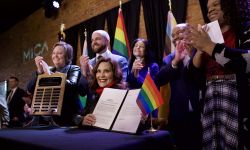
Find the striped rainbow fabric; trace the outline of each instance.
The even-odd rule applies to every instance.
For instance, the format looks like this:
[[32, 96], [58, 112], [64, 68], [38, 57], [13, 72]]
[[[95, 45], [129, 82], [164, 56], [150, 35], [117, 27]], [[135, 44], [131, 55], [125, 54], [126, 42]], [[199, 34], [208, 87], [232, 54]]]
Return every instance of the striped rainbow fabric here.
[[139, 95], [137, 99], [137, 103], [141, 110], [144, 115], [145, 115], [151, 112], [163, 104], [163, 100], [154, 82], [149, 73], [148, 73], [145, 79], [141, 89]]
[[173, 15], [172, 11], [168, 11], [168, 15], [167, 24], [166, 31], [167, 37], [165, 38], [169, 38], [171, 46], [170, 48], [172, 53], [173, 52], [175, 48], [174, 44], [172, 42], [172, 31], [174, 27], [174, 25], [175, 27], [177, 23], [175, 17]]
[[87, 96], [80, 96], [79, 94], [79, 98], [78, 101], [79, 99], [78, 104], [79, 108], [80, 106], [80, 111], [82, 112], [86, 106]]
[[131, 54], [129, 42], [127, 36], [126, 30], [123, 17], [122, 10], [120, 7], [119, 10], [117, 22], [114, 41], [113, 48], [113, 49], [112, 53], [117, 54], [123, 56], [128, 59], [131, 57]]
[[[162, 97], [164, 101], [164, 103], [160, 108], [159, 106], [158, 113], [158, 118], [168, 118], [169, 114], [169, 107], [171, 91], [170, 84], [168, 83], [160, 87], [160, 92]], [[169, 11], [168, 12], [167, 24], [166, 29], [166, 45], [168, 48], [169, 52], [164, 51], [163, 58], [168, 54], [166, 53], [173, 52], [175, 49], [175, 47], [173, 43], [172, 42], [172, 31], [175, 25], [177, 24], [176, 21], [175, 16], [174, 18], [172, 11], [171, 13], [171, 10]], [[171, 7], [171, 4], [170, 5]]]

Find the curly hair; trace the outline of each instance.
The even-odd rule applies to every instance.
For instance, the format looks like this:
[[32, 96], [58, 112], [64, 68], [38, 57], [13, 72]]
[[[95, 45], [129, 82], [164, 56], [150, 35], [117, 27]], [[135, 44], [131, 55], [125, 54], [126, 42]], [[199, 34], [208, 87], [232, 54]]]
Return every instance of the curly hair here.
[[238, 38], [240, 36], [239, 33], [241, 32], [239, 32], [241, 28], [240, 27], [240, 18], [238, 17], [239, 11], [238, 7], [237, 7], [238, 5], [236, 0], [220, 0], [221, 10], [224, 12], [224, 16], [223, 16], [226, 21], [226, 23], [230, 25], [231, 27], [235, 32]]

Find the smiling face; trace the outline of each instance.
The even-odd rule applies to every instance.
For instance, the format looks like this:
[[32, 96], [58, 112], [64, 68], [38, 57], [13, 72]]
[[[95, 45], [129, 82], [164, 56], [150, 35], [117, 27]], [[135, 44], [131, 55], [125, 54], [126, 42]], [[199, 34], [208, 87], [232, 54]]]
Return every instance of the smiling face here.
[[139, 41], [135, 43], [133, 50], [133, 55], [137, 58], [143, 58], [145, 54], [145, 46], [144, 42], [139, 40]]
[[108, 40], [99, 33], [98, 32], [94, 32], [92, 35], [92, 40], [91, 44], [93, 52], [96, 53], [101, 53], [105, 51], [107, 47], [108, 43]]
[[101, 87], [105, 87], [109, 84], [114, 80], [114, 75], [111, 64], [108, 62], [101, 62], [98, 67], [97, 69], [96, 76], [97, 82], [100, 88]]
[[224, 14], [221, 8], [220, 0], [208, 0], [207, 6], [208, 12], [207, 17], [208, 15], [208, 17], [211, 22], [214, 21], [218, 20], [218, 21], [220, 25], [223, 24], [224, 24], [225, 20], [223, 16]]
[[53, 64], [54, 64], [56, 68], [62, 68], [66, 65], [65, 60], [65, 51], [63, 46], [56, 46], [53, 50], [52, 54], [52, 58]]

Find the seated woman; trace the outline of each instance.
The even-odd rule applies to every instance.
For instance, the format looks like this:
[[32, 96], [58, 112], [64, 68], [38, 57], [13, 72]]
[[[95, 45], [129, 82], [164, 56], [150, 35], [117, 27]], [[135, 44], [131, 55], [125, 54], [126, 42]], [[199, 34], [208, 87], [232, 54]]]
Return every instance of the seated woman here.
[[55, 122], [59, 125], [62, 126], [67, 126], [74, 125], [74, 117], [78, 112], [79, 108], [78, 107], [78, 100], [77, 85], [80, 73], [80, 69], [79, 67], [75, 65], [71, 65], [73, 57], [73, 49], [71, 45], [67, 43], [63, 42], [57, 42], [53, 47], [52, 55], [51, 56], [54, 67], [48, 69], [48, 65], [47, 64], [41, 56], [37, 56], [35, 59], [35, 63], [37, 68], [37, 70], [34, 74], [27, 87], [28, 91], [29, 92], [33, 94], [35, 88], [37, 77], [39, 74], [43, 74], [45, 73], [50, 74], [55, 72], [59, 72], [67, 74], [65, 89], [63, 103], [61, 115], [60, 117], [54, 117]]
[[89, 66], [88, 64], [89, 58], [84, 56], [80, 58], [80, 59], [82, 75], [80, 79], [78, 89], [79, 93], [82, 97], [87, 95], [87, 102], [82, 115], [82, 120], [80, 124], [82, 126], [90, 126], [96, 123], [96, 118], [92, 113], [95, 107], [104, 88], [109, 87], [109, 88], [126, 89], [126, 85], [122, 81], [123, 78], [122, 73], [118, 64], [110, 59], [111, 58], [104, 59], [106, 58], [100, 58], [100, 59], [94, 67], [89, 77], [86, 74]]
[[133, 54], [130, 61], [129, 66], [128, 78], [127, 81], [129, 85], [129, 88], [133, 89], [140, 88], [142, 88], [141, 87], [148, 72], [148, 69], [150, 69], [150, 74], [153, 79], [154, 79], [156, 75], [159, 71], [159, 67], [157, 63], [152, 62], [152, 59], [150, 59], [150, 51], [148, 41], [144, 39], [140, 38], [139, 38], [135, 40], [133, 44]]

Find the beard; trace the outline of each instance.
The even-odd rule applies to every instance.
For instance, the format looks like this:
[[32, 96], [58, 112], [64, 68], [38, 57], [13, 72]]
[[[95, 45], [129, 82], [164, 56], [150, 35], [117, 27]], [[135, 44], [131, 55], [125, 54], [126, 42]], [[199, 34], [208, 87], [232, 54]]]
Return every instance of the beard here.
[[94, 44], [92, 47], [93, 52], [95, 53], [99, 53], [103, 51], [106, 47], [106, 45], [104, 44]]

